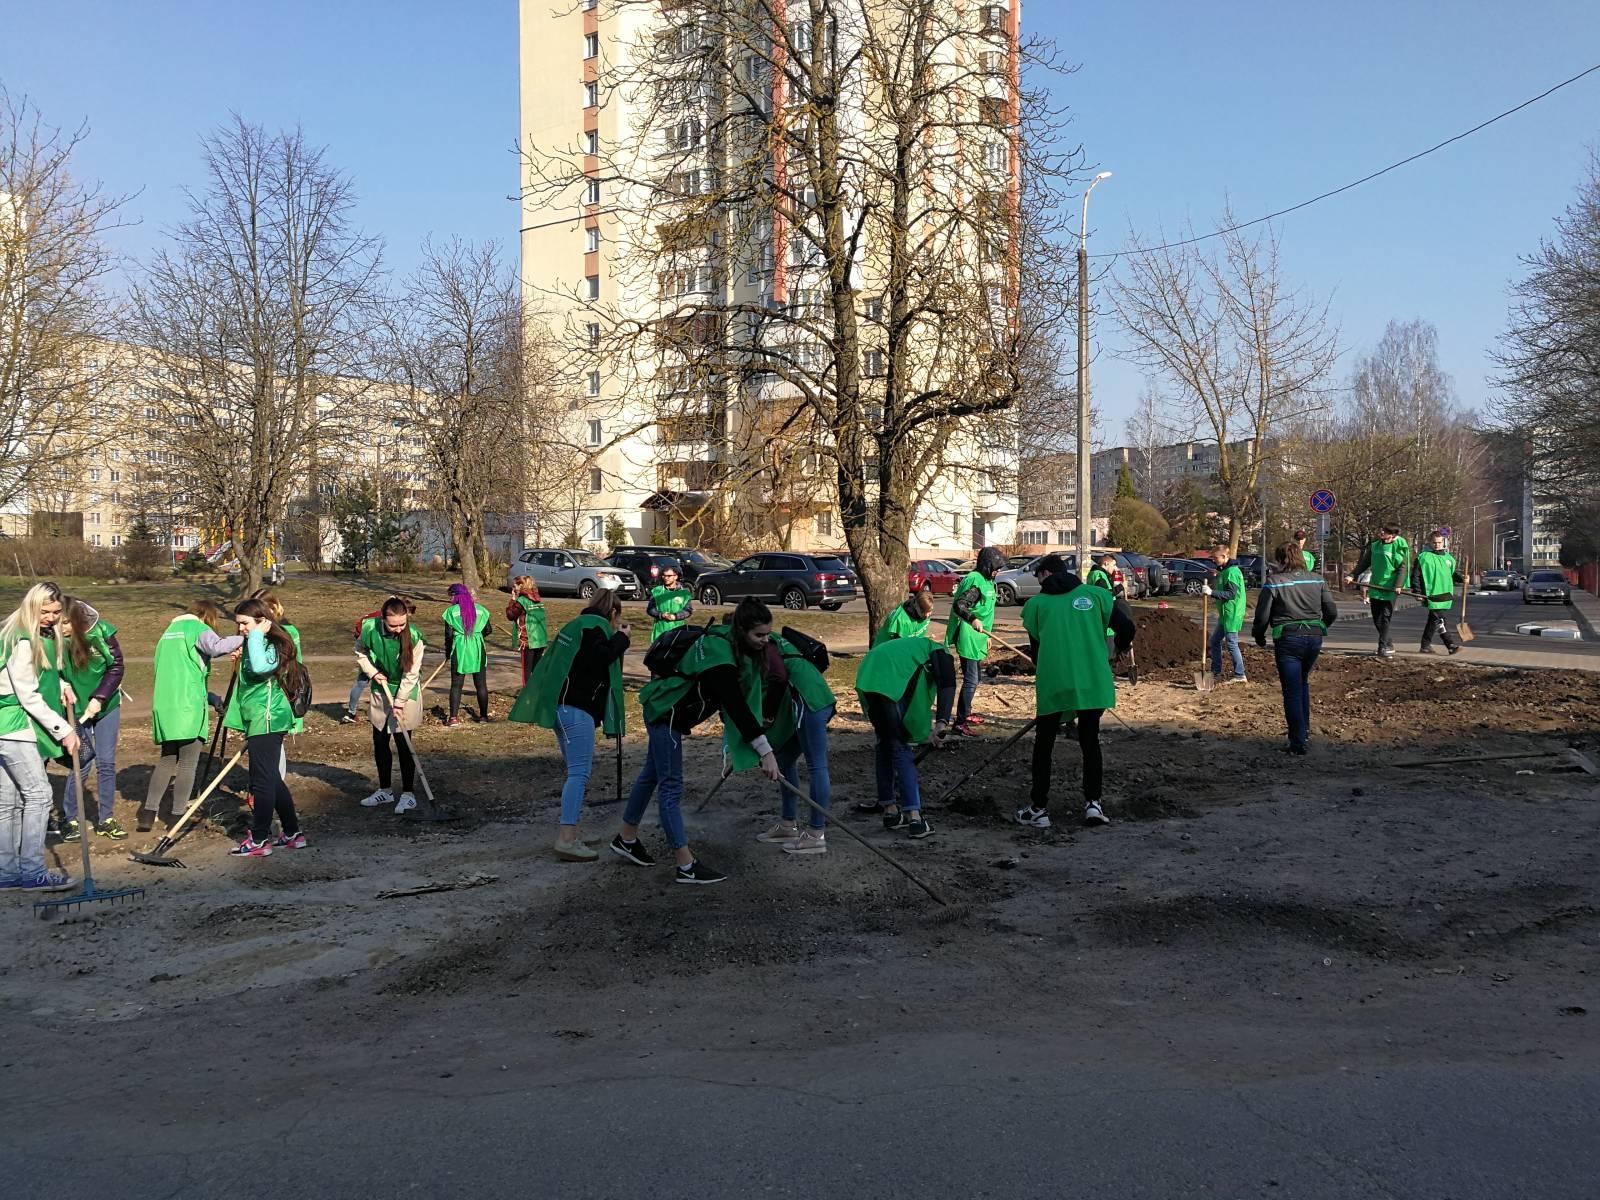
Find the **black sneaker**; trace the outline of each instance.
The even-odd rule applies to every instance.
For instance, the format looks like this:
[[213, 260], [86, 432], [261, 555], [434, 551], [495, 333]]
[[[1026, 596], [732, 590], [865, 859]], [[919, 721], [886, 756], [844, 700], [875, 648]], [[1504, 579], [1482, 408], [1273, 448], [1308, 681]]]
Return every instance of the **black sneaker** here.
[[620, 834], [616, 834], [609, 845], [612, 851], [636, 865], [648, 867], [654, 865], [654, 860], [646, 851], [641, 841], [637, 839], [631, 842], [625, 841]]
[[867, 802], [851, 802], [850, 811], [863, 814], [880, 814], [884, 812], [885, 806], [877, 800]]
[[910, 839], [920, 839], [930, 836], [933, 831], [930, 824], [922, 817], [919, 809], [910, 813], [907, 825]]
[[1431, 644], [1422, 644], [1419, 649], [1420, 653], [1431, 655], [1437, 653]]
[[693, 884], [701, 885], [721, 883], [726, 879], [725, 875], [707, 866], [697, 859], [687, 867], [677, 867], [675, 874], [675, 882], [679, 884]]
[[883, 828], [887, 831], [896, 831], [908, 828], [910, 824], [910, 818], [907, 812], [903, 809], [891, 814], [887, 813], [882, 816]]
[[66, 820], [61, 823], [59, 830], [60, 837], [63, 842], [76, 842], [80, 840], [82, 835], [79, 822], [75, 820]]
[[348, 725], [355, 724], [357, 720], [357, 713], [348, 711], [343, 714], [340, 720], [341, 725]]
[[1447, 647], [1448, 654], [1453, 656], [1461, 651], [1462, 647], [1459, 643], [1456, 645]]
[[57, 842], [61, 840], [61, 818], [53, 812], [48, 816], [46, 835], [46, 842]]
[[153, 828], [156, 814], [150, 810], [142, 807], [137, 810], [137, 817], [136, 826], [137, 832], [143, 833], [150, 832]]

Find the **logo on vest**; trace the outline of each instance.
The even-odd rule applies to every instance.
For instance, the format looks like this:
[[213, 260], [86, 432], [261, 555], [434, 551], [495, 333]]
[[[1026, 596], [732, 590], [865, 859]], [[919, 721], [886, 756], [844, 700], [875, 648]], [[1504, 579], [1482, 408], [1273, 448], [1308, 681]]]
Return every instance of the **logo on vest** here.
[[1094, 608], [1094, 602], [1090, 597], [1084, 596], [1080, 596], [1073, 600], [1072, 605], [1077, 611], [1089, 611]]

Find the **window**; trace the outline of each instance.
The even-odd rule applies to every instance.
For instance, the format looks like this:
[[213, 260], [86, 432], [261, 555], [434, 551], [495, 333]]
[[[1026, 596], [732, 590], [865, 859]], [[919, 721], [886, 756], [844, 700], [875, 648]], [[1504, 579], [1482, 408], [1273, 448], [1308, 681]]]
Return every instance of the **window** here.
[[586, 229], [585, 238], [586, 252], [598, 252], [600, 245], [600, 231], [597, 227]]
[[110, 459], [113, 461], [120, 461], [121, 453], [120, 449], [112, 449], [110, 453]]
[[582, 5], [582, 11], [592, 11], [596, 9], [597, 5], [597, 0], [583, 0]]
[[589, 529], [588, 540], [595, 542], [603, 541], [605, 536], [605, 525], [604, 518], [598, 515], [592, 515], [589, 519]]
[[952, 535], [957, 537], [961, 536], [963, 523], [961, 514], [957, 513], [952, 515], [951, 529]]
[[114, 547], [121, 546], [121, 535], [112, 535], [110, 544]]
[[101, 471], [98, 469], [90, 469], [88, 472], [88, 478], [90, 482], [99, 482], [101, 475]]
[[997, 32], [1005, 32], [1006, 26], [1007, 11], [1005, 7], [1000, 5], [986, 5], [980, 11], [981, 27], [984, 32], [992, 33]]
[[814, 265], [820, 261], [820, 251], [813, 239], [803, 233], [798, 233], [790, 237], [789, 246], [789, 261], [791, 266], [800, 267]]
[[831, 537], [833, 533], [833, 521], [831, 512], [818, 514], [815, 520], [815, 530], [818, 537]]
[[599, 178], [589, 178], [585, 186], [585, 204], [596, 205], [601, 202], [601, 184]]
[[88, 514], [88, 519], [90, 524], [101, 524], [101, 516], [100, 512], [96, 511]]
[[601, 390], [601, 376], [598, 370], [588, 372], [587, 383], [587, 391], [589, 396], [594, 397], [599, 395]]
[[89, 539], [91, 544], [97, 547], [101, 545], [101, 535], [97, 533], [90, 535]]
[[980, 52], [978, 56], [979, 69], [982, 73], [992, 75], [1002, 75], [1006, 73], [1007, 67], [1007, 56], [1004, 51], [993, 50]]
[[881, 324], [883, 320], [883, 299], [880, 295], [866, 300], [864, 307], [864, 315], [866, 320]]
[[600, 493], [603, 489], [603, 473], [601, 469], [597, 468], [591, 468], [589, 472], [589, 493]]
[[598, 131], [588, 131], [585, 136], [586, 153], [590, 155], [598, 155], [599, 149], [599, 136]]
[[598, 84], [595, 82], [589, 82], [584, 85], [584, 101], [585, 107], [598, 107]]
[[587, 424], [587, 445], [592, 446], [598, 446], [602, 444], [603, 438], [602, 421], [598, 419], [590, 419]]
[[587, 59], [598, 57], [598, 33], [590, 33], [584, 35], [584, 57]]
[[157, 411], [155, 407], [151, 406], [147, 406], [144, 411], [145, 418], [148, 420], [155, 420], [157, 416]]
[[1048, 531], [1025, 531], [1023, 538], [1024, 544], [1033, 545], [1044, 545], [1048, 544]]
[[986, 167], [993, 171], [1002, 172], [1008, 169], [1010, 161], [1010, 147], [1005, 141], [995, 140], [985, 144], [984, 151], [984, 162]]
[[595, 349], [599, 347], [601, 338], [601, 328], [598, 322], [591, 322], [587, 324], [588, 345], [591, 349]]
[[865, 376], [874, 378], [886, 375], [883, 350], [868, 350], [863, 355], [863, 372]]
[[703, 136], [703, 127], [699, 118], [686, 118], [667, 125], [664, 132], [667, 149], [674, 151], [684, 151], [700, 146]]
[[587, 276], [586, 283], [587, 298], [592, 301], [600, 299], [600, 279], [598, 275]]

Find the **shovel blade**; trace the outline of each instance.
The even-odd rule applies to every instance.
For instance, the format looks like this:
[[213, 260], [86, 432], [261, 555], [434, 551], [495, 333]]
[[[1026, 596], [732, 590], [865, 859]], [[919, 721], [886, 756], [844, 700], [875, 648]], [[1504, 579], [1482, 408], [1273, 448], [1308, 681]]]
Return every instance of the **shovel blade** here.
[[1475, 640], [1475, 635], [1469, 624], [1464, 620], [1457, 624], [1457, 634], [1461, 642], [1465, 643], [1469, 643]]
[[1202, 670], [1194, 672], [1194, 681], [1197, 692], [1209, 692], [1213, 690], [1214, 682], [1209, 671]]

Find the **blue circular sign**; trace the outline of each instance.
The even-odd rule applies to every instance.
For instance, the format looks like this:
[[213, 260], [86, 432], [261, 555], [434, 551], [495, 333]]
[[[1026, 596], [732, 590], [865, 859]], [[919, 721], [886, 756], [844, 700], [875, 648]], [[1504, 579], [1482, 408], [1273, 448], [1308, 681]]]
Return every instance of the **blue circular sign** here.
[[1326, 489], [1319, 489], [1310, 496], [1310, 507], [1315, 512], [1325, 514], [1331, 512], [1336, 506], [1336, 499], [1333, 493]]

